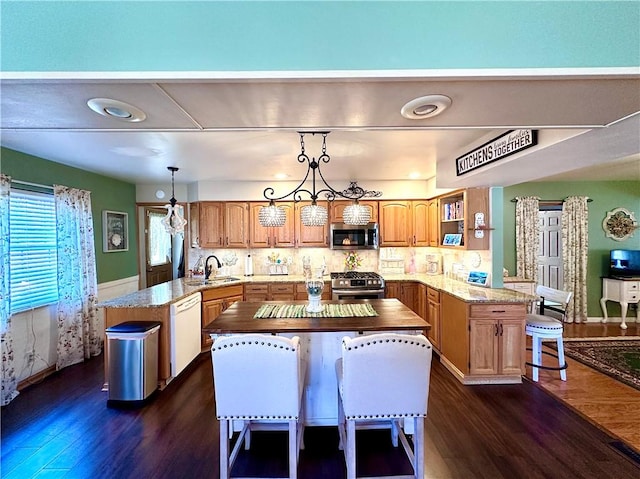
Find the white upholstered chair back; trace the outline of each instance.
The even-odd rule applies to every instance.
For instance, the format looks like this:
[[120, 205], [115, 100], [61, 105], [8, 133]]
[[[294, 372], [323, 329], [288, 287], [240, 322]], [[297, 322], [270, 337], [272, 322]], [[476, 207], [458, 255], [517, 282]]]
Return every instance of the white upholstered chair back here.
[[290, 339], [284, 337], [255, 334], [245, 334], [236, 336], [217, 338], [211, 349], [215, 390], [216, 410], [218, 419], [275, 419], [282, 420], [298, 418], [304, 383], [305, 366], [298, 336]]
[[354, 339], [346, 337], [342, 339], [342, 365], [342, 374], [339, 374], [344, 412], [347, 419], [353, 418], [418, 417], [427, 415], [432, 348], [428, 340], [422, 335], [405, 335], [393, 333], [383, 333]]

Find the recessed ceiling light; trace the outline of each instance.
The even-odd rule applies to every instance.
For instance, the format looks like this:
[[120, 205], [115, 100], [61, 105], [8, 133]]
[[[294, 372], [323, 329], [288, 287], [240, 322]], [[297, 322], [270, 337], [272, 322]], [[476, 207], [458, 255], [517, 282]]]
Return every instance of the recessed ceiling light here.
[[116, 100], [104, 98], [94, 98], [87, 101], [87, 105], [95, 112], [101, 115], [122, 121], [131, 122], [140, 122], [146, 119], [146, 114], [141, 110], [132, 105]]
[[274, 175], [276, 179], [286, 179], [290, 177], [291, 176], [285, 173], [278, 173]]
[[432, 117], [440, 114], [452, 104], [452, 100], [448, 96], [437, 94], [433, 95], [429, 95], [417, 98], [408, 102], [402, 107], [401, 112], [402, 116], [408, 119], [423, 119]]
[[412, 172], [409, 174], [409, 178], [412, 179], [417, 179], [421, 176], [419, 172]]

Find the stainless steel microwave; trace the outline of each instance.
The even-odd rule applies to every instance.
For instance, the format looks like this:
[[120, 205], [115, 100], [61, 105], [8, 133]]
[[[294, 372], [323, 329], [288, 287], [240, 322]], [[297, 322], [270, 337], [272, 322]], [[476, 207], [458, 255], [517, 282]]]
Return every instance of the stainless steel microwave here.
[[343, 223], [332, 223], [330, 227], [330, 248], [338, 250], [378, 249], [379, 236], [378, 223], [371, 223], [361, 226], [347, 225]]

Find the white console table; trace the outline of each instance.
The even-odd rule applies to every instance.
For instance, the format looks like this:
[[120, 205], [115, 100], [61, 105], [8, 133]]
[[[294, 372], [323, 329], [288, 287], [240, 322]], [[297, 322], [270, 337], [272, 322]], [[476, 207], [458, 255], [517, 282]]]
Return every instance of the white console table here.
[[[621, 279], [603, 278], [602, 288], [603, 292], [600, 302], [604, 317], [602, 323], [607, 322], [608, 318], [606, 304], [606, 300], [618, 302], [621, 306], [621, 316], [622, 320], [620, 328], [627, 329], [626, 321], [626, 317], [629, 304], [638, 304], [640, 300], [640, 280], [634, 279]], [[638, 320], [638, 313], [636, 310], [636, 323]]]

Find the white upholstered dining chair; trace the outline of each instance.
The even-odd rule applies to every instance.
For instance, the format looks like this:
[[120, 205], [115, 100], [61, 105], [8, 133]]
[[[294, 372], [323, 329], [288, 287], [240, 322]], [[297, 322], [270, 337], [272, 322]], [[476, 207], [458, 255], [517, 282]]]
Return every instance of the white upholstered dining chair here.
[[[342, 342], [342, 356], [336, 363], [338, 386], [338, 401], [340, 448], [344, 449], [347, 468], [347, 479], [356, 479], [356, 429], [367, 428], [390, 427], [393, 445], [397, 447], [399, 438], [413, 466], [414, 475], [389, 476], [396, 478], [424, 478], [424, 419], [427, 413], [432, 353], [432, 346], [424, 335], [381, 333], [355, 338], [343, 337]], [[413, 448], [406, 437], [405, 429], [413, 434]]]
[[[217, 420], [220, 422], [220, 479], [228, 479], [242, 443], [249, 449], [251, 430], [268, 429], [288, 430], [288, 448], [289, 478], [296, 479], [299, 451], [303, 446], [304, 419], [303, 396], [306, 368], [306, 362], [298, 337], [288, 338], [277, 336], [257, 334], [245, 334], [217, 338], [211, 348]], [[242, 424], [242, 429], [230, 454], [230, 425], [236, 422]]]
[[[525, 328], [526, 334], [532, 338], [532, 361], [525, 363], [532, 367], [532, 379], [537, 382], [539, 378], [539, 369], [554, 370], [559, 370], [561, 380], [566, 381], [566, 370], [567, 366], [564, 355], [563, 340], [563, 324], [566, 317], [567, 308], [573, 293], [538, 285], [536, 291], [538, 298], [537, 310], [526, 316], [526, 324]], [[546, 339], [556, 340], [557, 355], [542, 350], [542, 342]], [[558, 358], [558, 366], [543, 366], [542, 361], [542, 353]]]

